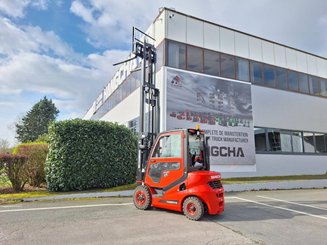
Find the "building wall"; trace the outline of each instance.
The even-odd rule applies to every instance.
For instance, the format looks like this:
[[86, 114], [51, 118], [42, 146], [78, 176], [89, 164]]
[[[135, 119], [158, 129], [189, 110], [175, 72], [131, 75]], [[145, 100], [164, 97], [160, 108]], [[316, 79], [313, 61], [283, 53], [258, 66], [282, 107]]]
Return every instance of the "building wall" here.
[[[235, 177], [243, 177], [266, 176], [274, 176], [297, 175], [324, 174], [327, 172], [327, 156], [317, 155], [290, 155], [268, 154], [256, 154], [256, 171], [242, 172], [238, 171], [236, 172], [222, 172], [222, 178]], [[219, 167], [214, 170], [218, 171], [223, 170]]]
[[298, 93], [274, 89], [253, 85], [252, 86], [252, 98], [253, 110], [254, 126], [297, 130], [304, 131], [327, 132], [327, 113], [323, 113], [327, 107], [327, 99], [317, 97]]
[[102, 120], [106, 121], [117, 122], [121, 124], [127, 125], [128, 121], [138, 117], [139, 115], [139, 107], [140, 101], [139, 103], [140, 93], [140, 88], [138, 88], [120, 103], [110, 111], [104, 115], [101, 119]]

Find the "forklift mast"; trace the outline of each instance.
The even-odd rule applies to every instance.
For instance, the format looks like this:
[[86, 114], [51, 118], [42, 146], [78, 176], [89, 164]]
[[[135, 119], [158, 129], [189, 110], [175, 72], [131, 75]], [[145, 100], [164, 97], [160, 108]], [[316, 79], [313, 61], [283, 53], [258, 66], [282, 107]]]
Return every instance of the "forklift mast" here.
[[[160, 112], [159, 89], [156, 88], [156, 83], [155, 79], [156, 75], [156, 63], [157, 59], [156, 48], [150, 43], [156, 40], [133, 26], [133, 35], [132, 39], [133, 49], [133, 53], [143, 61], [141, 63], [142, 67], [142, 71], [140, 91], [140, 107], [139, 126], [138, 157], [137, 182], [143, 182], [145, 178], [145, 172], [147, 165], [148, 158], [156, 137], [160, 131]], [[142, 35], [140, 39], [136, 38], [136, 35]]]

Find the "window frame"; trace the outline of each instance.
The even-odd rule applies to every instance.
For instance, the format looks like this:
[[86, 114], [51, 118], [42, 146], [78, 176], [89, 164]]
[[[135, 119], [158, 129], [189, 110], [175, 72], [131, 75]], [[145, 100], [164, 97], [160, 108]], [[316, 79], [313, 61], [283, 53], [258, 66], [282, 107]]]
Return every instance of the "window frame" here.
[[[253, 128], [253, 129], [257, 128], [266, 130], [265, 131], [266, 150], [265, 151], [261, 150], [259, 152], [256, 148], [255, 150], [256, 154], [268, 154], [287, 155], [321, 155], [325, 156], [327, 155], [327, 133], [310, 131], [304, 131], [285, 129], [272, 128], [268, 127], [256, 126], [256, 124]], [[270, 144], [268, 136], [269, 130], [273, 130], [275, 132], [284, 133], [282, 132], [288, 133], [291, 137], [290, 139], [292, 151], [289, 152], [280, 150], [274, 151], [271, 150]], [[312, 133], [313, 135], [314, 147], [314, 151], [312, 152], [305, 152], [304, 135], [304, 133]], [[316, 141], [315, 133], [316, 134], [323, 134], [324, 136], [324, 144], [325, 150], [326, 152], [317, 152]], [[294, 151], [293, 137], [293, 133], [300, 133], [301, 137], [302, 149], [302, 151]]]

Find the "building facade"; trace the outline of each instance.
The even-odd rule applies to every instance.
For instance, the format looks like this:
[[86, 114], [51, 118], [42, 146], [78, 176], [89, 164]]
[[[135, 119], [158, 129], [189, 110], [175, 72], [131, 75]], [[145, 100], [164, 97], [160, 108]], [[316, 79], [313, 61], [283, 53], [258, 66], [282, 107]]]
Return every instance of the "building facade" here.
[[[156, 76], [157, 86], [161, 92], [161, 130], [190, 127], [200, 124], [210, 138], [211, 169], [222, 172], [223, 177], [317, 174], [327, 173], [327, 59], [322, 57], [235, 30], [172, 10], [163, 8], [146, 33], [154, 37], [158, 55]], [[95, 101], [83, 119], [107, 120], [122, 123], [137, 132], [138, 127], [140, 84], [141, 77], [138, 59], [122, 65], [115, 75]]]

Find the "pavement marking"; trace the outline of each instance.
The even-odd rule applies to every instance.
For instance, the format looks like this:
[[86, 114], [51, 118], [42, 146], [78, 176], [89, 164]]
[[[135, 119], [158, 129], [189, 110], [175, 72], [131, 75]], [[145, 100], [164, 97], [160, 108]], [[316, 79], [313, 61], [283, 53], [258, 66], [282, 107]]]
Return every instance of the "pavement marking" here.
[[13, 208], [22, 207], [22, 205], [0, 205], [1, 208]]
[[0, 213], [19, 212], [32, 211], [55, 210], [60, 209], [66, 209], [83, 208], [97, 207], [112, 206], [124, 206], [131, 205], [134, 203], [122, 203], [118, 204], [105, 204], [87, 205], [82, 205], [70, 206], [52, 207], [36, 208], [18, 209], [4, 210], [0, 210]]
[[229, 197], [224, 197], [225, 201], [227, 199], [233, 199], [237, 197], [231, 196]]
[[294, 202], [290, 201], [286, 201], [286, 200], [279, 199], [263, 196], [257, 195], [257, 197], [264, 198], [264, 199], [268, 199], [281, 202], [297, 205], [302, 206], [308, 207], [321, 210], [327, 211], [327, 209], [325, 208], [318, 207], [310, 205], [299, 203]]
[[313, 217], [322, 219], [327, 220], [327, 217], [318, 215], [311, 214], [309, 213], [296, 210], [282, 207], [270, 205], [265, 203], [255, 201], [243, 198], [237, 197], [234, 198], [237, 199], [247, 202], [254, 203], [260, 205], [277, 209], [285, 210], [288, 211], [305, 215]]

